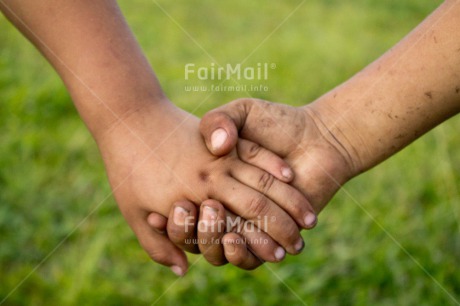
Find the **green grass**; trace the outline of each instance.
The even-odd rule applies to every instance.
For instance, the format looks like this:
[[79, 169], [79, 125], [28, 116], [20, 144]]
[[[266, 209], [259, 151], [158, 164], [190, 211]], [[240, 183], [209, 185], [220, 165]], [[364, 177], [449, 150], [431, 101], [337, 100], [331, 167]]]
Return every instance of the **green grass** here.
[[[1, 17], [0, 29], [0, 300], [12, 292], [3, 305], [146, 305], [158, 301], [158, 305], [380, 305], [456, 305], [460, 299], [460, 146], [460, 118], [453, 118], [383, 164], [347, 184], [322, 214], [317, 229], [304, 233], [306, 248], [302, 255], [287, 258], [282, 264], [271, 264], [252, 272], [241, 271], [231, 266], [213, 268], [198, 256], [189, 257], [194, 264], [186, 278], [176, 279], [169, 270], [149, 261], [119, 213], [110, 191], [96, 146], [81, 122], [60, 80], [38, 53]], [[264, 40], [292, 11], [301, 1], [162, 1], [161, 6], [220, 64], [236, 64], [255, 51], [247, 60], [246, 65], [268, 62], [277, 64], [265, 84], [270, 90], [252, 95], [270, 100], [299, 105], [307, 103], [351, 76], [387, 50], [415, 26], [441, 2], [424, 0], [341, 0], [308, 0], [280, 27]], [[181, 107], [200, 116], [208, 110], [245, 94], [230, 92], [186, 92], [183, 87], [201, 82], [184, 80], [184, 66], [188, 63], [209, 66], [212, 61], [153, 1], [123, 0], [120, 4], [171, 100]]]

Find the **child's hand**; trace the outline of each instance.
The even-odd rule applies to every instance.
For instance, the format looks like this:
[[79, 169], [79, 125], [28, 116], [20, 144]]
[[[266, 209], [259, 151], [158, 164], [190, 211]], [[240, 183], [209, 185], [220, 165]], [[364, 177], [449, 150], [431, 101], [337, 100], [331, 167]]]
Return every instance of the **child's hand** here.
[[148, 217], [148, 223], [155, 230], [171, 240], [170, 244], [174, 244], [184, 250], [191, 253], [201, 253], [206, 260], [215, 266], [219, 266], [229, 262], [243, 269], [251, 270], [256, 268], [266, 261], [273, 262], [278, 262], [285, 258], [285, 251], [264, 232], [243, 219], [226, 210], [220, 202], [213, 200], [206, 200], [200, 205], [198, 213], [196, 205], [188, 201], [179, 201], [173, 205], [168, 219], [156, 213], [151, 213]]
[[[315, 103], [298, 108], [256, 99], [239, 99], [207, 113], [203, 118], [200, 125], [200, 130], [210, 152], [217, 156], [222, 156], [231, 151], [239, 139], [243, 138], [255, 142], [281, 157], [290, 165], [296, 174], [292, 184], [307, 197], [317, 213], [321, 211], [339, 188], [343, 184], [360, 171], [354, 152], [350, 152], [348, 144], [340, 143], [338, 139], [324, 122], [324, 117], [329, 115], [324, 113], [324, 109], [315, 108]], [[221, 146], [213, 145], [212, 134], [217, 130], [226, 132], [227, 138]], [[356, 135], [348, 135], [348, 138], [359, 137]], [[335, 129], [334, 133], [341, 132]], [[334, 118], [328, 118], [329, 122]]]
[[[305, 224], [305, 220], [315, 220], [315, 215], [307, 200], [295, 189], [254, 166], [242, 162], [235, 151], [222, 158], [216, 158], [208, 152], [199, 134], [199, 120], [167, 103], [152, 107], [145, 107], [126, 116], [123, 121], [97, 139], [107, 170], [110, 182], [121, 211], [137, 236], [142, 246], [154, 260], [169, 266], [175, 265], [185, 273], [186, 263], [185, 255], [172, 245], [165, 236], [151, 229], [147, 222], [147, 216], [151, 211], [167, 216], [171, 208], [171, 203], [185, 199], [197, 204], [209, 198], [215, 199], [225, 204], [226, 208], [246, 219], [260, 225], [271, 237], [291, 254], [295, 254], [299, 252], [303, 244], [298, 227], [307, 228], [312, 224]], [[250, 147], [240, 150], [250, 155]], [[282, 173], [281, 169], [276, 169], [272, 172]], [[296, 216], [294, 222], [289, 215]]]
[[[316, 212], [320, 212], [342, 184], [353, 176], [353, 163], [351, 157], [322, 123], [321, 116], [311, 105], [299, 108], [252, 99], [240, 99], [210, 112], [202, 119], [200, 128], [209, 150], [214, 154], [221, 156], [233, 149], [237, 142], [245, 138], [257, 143], [283, 158], [293, 168], [296, 175], [292, 184], [307, 197], [312, 204]], [[253, 246], [244, 244], [234, 244], [234, 249], [224, 243], [243, 238], [234, 233], [225, 234], [221, 231], [213, 237], [221, 237], [224, 245], [209, 247], [200, 245], [200, 250], [212, 249], [204, 257], [212, 263], [228, 261], [233, 264], [246, 269], [260, 265], [260, 260], [256, 261], [253, 254], [260, 256], [266, 250], [254, 250]], [[185, 241], [190, 238], [190, 232], [172, 222], [170, 217], [167, 228], [169, 238], [179, 246], [187, 250], [192, 248], [185, 245]], [[220, 147], [213, 144], [212, 133], [218, 129], [224, 130], [228, 136]], [[198, 236], [203, 235], [202, 228], [198, 227]], [[162, 228], [166, 229], [166, 219]], [[184, 205], [183, 202], [174, 205]], [[151, 218], [155, 218], [153, 213]], [[150, 224], [155, 227], [155, 223]]]

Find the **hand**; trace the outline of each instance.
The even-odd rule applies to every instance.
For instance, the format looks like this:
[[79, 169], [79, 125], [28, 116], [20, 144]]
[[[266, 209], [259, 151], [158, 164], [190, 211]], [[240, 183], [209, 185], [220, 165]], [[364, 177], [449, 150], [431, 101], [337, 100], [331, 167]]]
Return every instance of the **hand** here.
[[[174, 107], [168, 101], [154, 107], [146, 106], [124, 117], [122, 121], [97, 139], [107, 170], [110, 182], [121, 211], [137, 236], [142, 246], [155, 261], [172, 267], [180, 274], [184, 274], [187, 267], [185, 254], [170, 242], [166, 236], [152, 229], [147, 223], [148, 213], [155, 212], [165, 216], [169, 213], [172, 203], [185, 199], [197, 204], [209, 198], [215, 199], [225, 204], [226, 208], [249, 221], [258, 223], [276, 243], [293, 255], [299, 252], [303, 244], [298, 227], [307, 228], [312, 224], [304, 224], [305, 220], [316, 220], [314, 213], [307, 200], [295, 189], [254, 166], [245, 163], [240, 160], [235, 150], [223, 158], [217, 158], [209, 154], [199, 134], [199, 123], [198, 119]], [[279, 168], [273, 172], [283, 173]], [[288, 215], [295, 215], [295, 221]], [[247, 160], [253, 155], [248, 154]], [[248, 146], [246, 141], [242, 146]], [[244, 149], [240, 151], [250, 152]]]
[[[323, 122], [322, 113], [316, 109], [314, 104], [298, 108], [256, 99], [239, 99], [207, 113], [203, 118], [200, 125], [200, 130], [204, 138], [209, 151], [216, 156], [223, 156], [232, 150], [239, 137], [255, 142], [283, 158], [292, 168], [296, 175], [292, 184], [307, 197], [317, 213], [321, 211], [340, 187], [358, 172], [355, 160], [352, 153], [346, 150]], [[220, 145], [213, 142], [213, 136], [216, 132], [221, 134], [225, 133], [228, 137]]]
[[220, 266], [228, 262], [240, 268], [247, 270], [255, 269], [266, 261], [278, 262], [284, 259], [285, 255], [284, 249], [273, 242], [269, 236], [262, 231], [252, 230], [252, 224], [248, 223], [225, 209], [222, 204], [214, 200], [205, 200], [199, 208], [199, 220], [197, 220], [197, 206], [188, 201], [179, 201], [173, 205], [168, 219], [156, 213], [151, 213], [147, 219], [150, 226], [159, 233], [170, 238], [172, 242], [185, 251], [192, 253], [202, 253], [204, 258], [213, 265]]
[[[340, 186], [356, 175], [379, 164], [437, 125], [460, 112], [458, 83], [460, 77], [457, 52], [460, 32], [458, 31], [460, 8], [455, 1], [445, 1], [441, 6], [397, 45], [348, 81], [321, 97], [318, 101], [302, 108], [295, 108], [252, 99], [241, 99], [209, 113], [201, 122], [201, 130], [210, 151], [217, 156], [225, 155], [235, 144], [240, 132], [240, 137], [251, 140], [284, 157], [297, 173], [293, 184], [307, 195], [317, 212], [321, 211]], [[214, 132], [220, 128], [227, 134], [227, 140], [221, 145], [212, 142]]]
[[[240, 99], [212, 111], [205, 115], [201, 122], [200, 128], [210, 152], [218, 156], [224, 155], [231, 151], [238, 142], [245, 138], [255, 142], [284, 158], [287, 163], [291, 165], [296, 174], [293, 185], [306, 195], [316, 212], [320, 212], [344, 182], [351, 178], [355, 170], [353, 159], [342, 147], [322, 122], [320, 112], [314, 109], [313, 105], [299, 108], [252, 99]], [[247, 249], [245, 244], [235, 244], [234, 250], [228, 246], [229, 242], [244, 238], [234, 233], [226, 234], [222, 231], [207, 240], [222, 241], [223, 245], [214, 245], [211, 252], [203, 252], [205, 258], [212, 263], [218, 262], [222, 263], [226, 260], [235, 265], [247, 269], [251, 269], [258, 266], [252, 257], [251, 248]], [[173, 211], [168, 221], [163, 221], [163, 230], [167, 230], [170, 239], [179, 246], [187, 250], [185, 241], [193, 241], [193, 236], [190, 232], [186, 232], [183, 226], [173, 223], [175, 217]], [[220, 146], [213, 144], [213, 133], [218, 129], [227, 136], [226, 140], [222, 141]], [[186, 202], [175, 203], [175, 206], [188, 205]], [[198, 237], [203, 236], [198, 225]], [[249, 163], [254, 162], [248, 159]]]

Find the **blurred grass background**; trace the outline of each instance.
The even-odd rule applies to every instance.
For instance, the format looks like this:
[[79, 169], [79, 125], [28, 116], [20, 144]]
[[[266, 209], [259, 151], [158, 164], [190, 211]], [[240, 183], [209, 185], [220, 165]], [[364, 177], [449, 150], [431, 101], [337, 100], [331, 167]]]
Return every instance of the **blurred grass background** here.
[[[2, 17], [0, 24], [0, 301], [8, 296], [3, 305], [204, 305], [456, 305], [460, 300], [460, 191], [460, 118], [453, 118], [383, 164], [347, 184], [320, 216], [320, 222], [315, 230], [303, 233], [306, 243], [304, 254], [288, 258], [281, 264], [264, 266], [253, 272], [246, 272], [230, 266], [214, 268], [195, 255], [189, 259], [195, 263], [186, 277], [178, 279], [167, 269], [150, 262], [115, 207], [96, 146], [80, 120], [60, 80], [34, 48]], [[222, 92], [185, 92], [186, 85], [215, 84], [196, 80], [184, 81], [184, 66], [188, 63], [209, 67], [212, 61], [163, 11], [167, 11], [219, 64], [236, 64], [250, 55], [244, 66], [267, 62], [277, 64], [264, 83], [270, 91], [250, 94], [256, 97], [297, 105], [305, 104], [347, 79], [395, 44], [436, 7], [442, 1], [416, 0], [311, 0], [305, 2], [287, 19], [301, 1], [234, 1], [188, 0], [174, 1], [122, 0], [120, 5], [171, 100], [181, 107], [200, 116], [208, 110], [247, 93]]]

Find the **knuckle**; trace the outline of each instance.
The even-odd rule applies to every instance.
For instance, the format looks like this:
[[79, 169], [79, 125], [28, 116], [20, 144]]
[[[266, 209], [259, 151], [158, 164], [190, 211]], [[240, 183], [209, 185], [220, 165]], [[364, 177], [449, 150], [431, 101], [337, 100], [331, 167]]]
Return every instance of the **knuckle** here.
[[187, 231], [183, 228], [179, 227], [171, 227], [173, 228], [168, 228], [167, 233], [168, 233], [168, 237], [173, 243], [178, 244], [182, 244], [188, 239], [194, 236], [194, 231]]
[[214, 254], [214, 252], [204, 253], [203, 251], [203, 255], [207, 261], [211, 264], [215, 266], [221, 266], [226, 264], [227, 262], [227, 261], [223, 253], [223, 250], [218, 253], [220, 254]]
[[239, 98], [230, 102], [228, 106], [240, 113], [243, 114], [248, 114], [250, 109], [250, 105], [253, 103], [254, 99], [250, 98]]
[[238, 98], [234, 100], [229, 103], [230, 105], [235, 106], [240, 104], [244, 104], [253, 101], [249, 98]]
[[305, 213], [307, 206], [307, 204], [303, 196], [293, 193], [291, 197], [290, 198], [292, 202], [290, 206], [290, 215], [293, 216], [301, 216]]
[[259, 177], [258, 186], [259, 190], [265, 193], [268, 192], [274, 183], [275, 179], [270, 173], [265, 172]]
[[289, 244], [292, 244], [296, 242], [300, 236], [299, 230], [297, 226], [296, 226], [291, 222], [287, 222], [283, 227], [283, 235], [287, 238], [284, 240], [289, 242]]
[[177, 243], [181, 242], [186, 239], [186, 235], [184, 232], [177, 228], [168, 229], [168, 238], [175, 243]]
[[246, 159], [251, 160], [255, 159], [259, 154], [261, 150], [261, 146], [259, 144], [255, 143], [252, 143], [248, 144], [245, 150], [242, 150], [245, 152], [242, 152], [244, 157], [246, 157]]
[[267, 198], [261, 195], [260, 195], [251, 199], [249, 203], [248, 210], [251, 217], [255, 217], [259, 216], [264, 215], [268, 212], [269, 206]]
[[245, 262], [245, 256], [239, 252], [238, 251], [229, 258], [229, 262], [234, 265], [241, 268]]
[[224, 265], [228, 263], [226, 260], [227, 259], [207, 259], [207, 260], [211, 265], [216, 266], [220, 266]]

